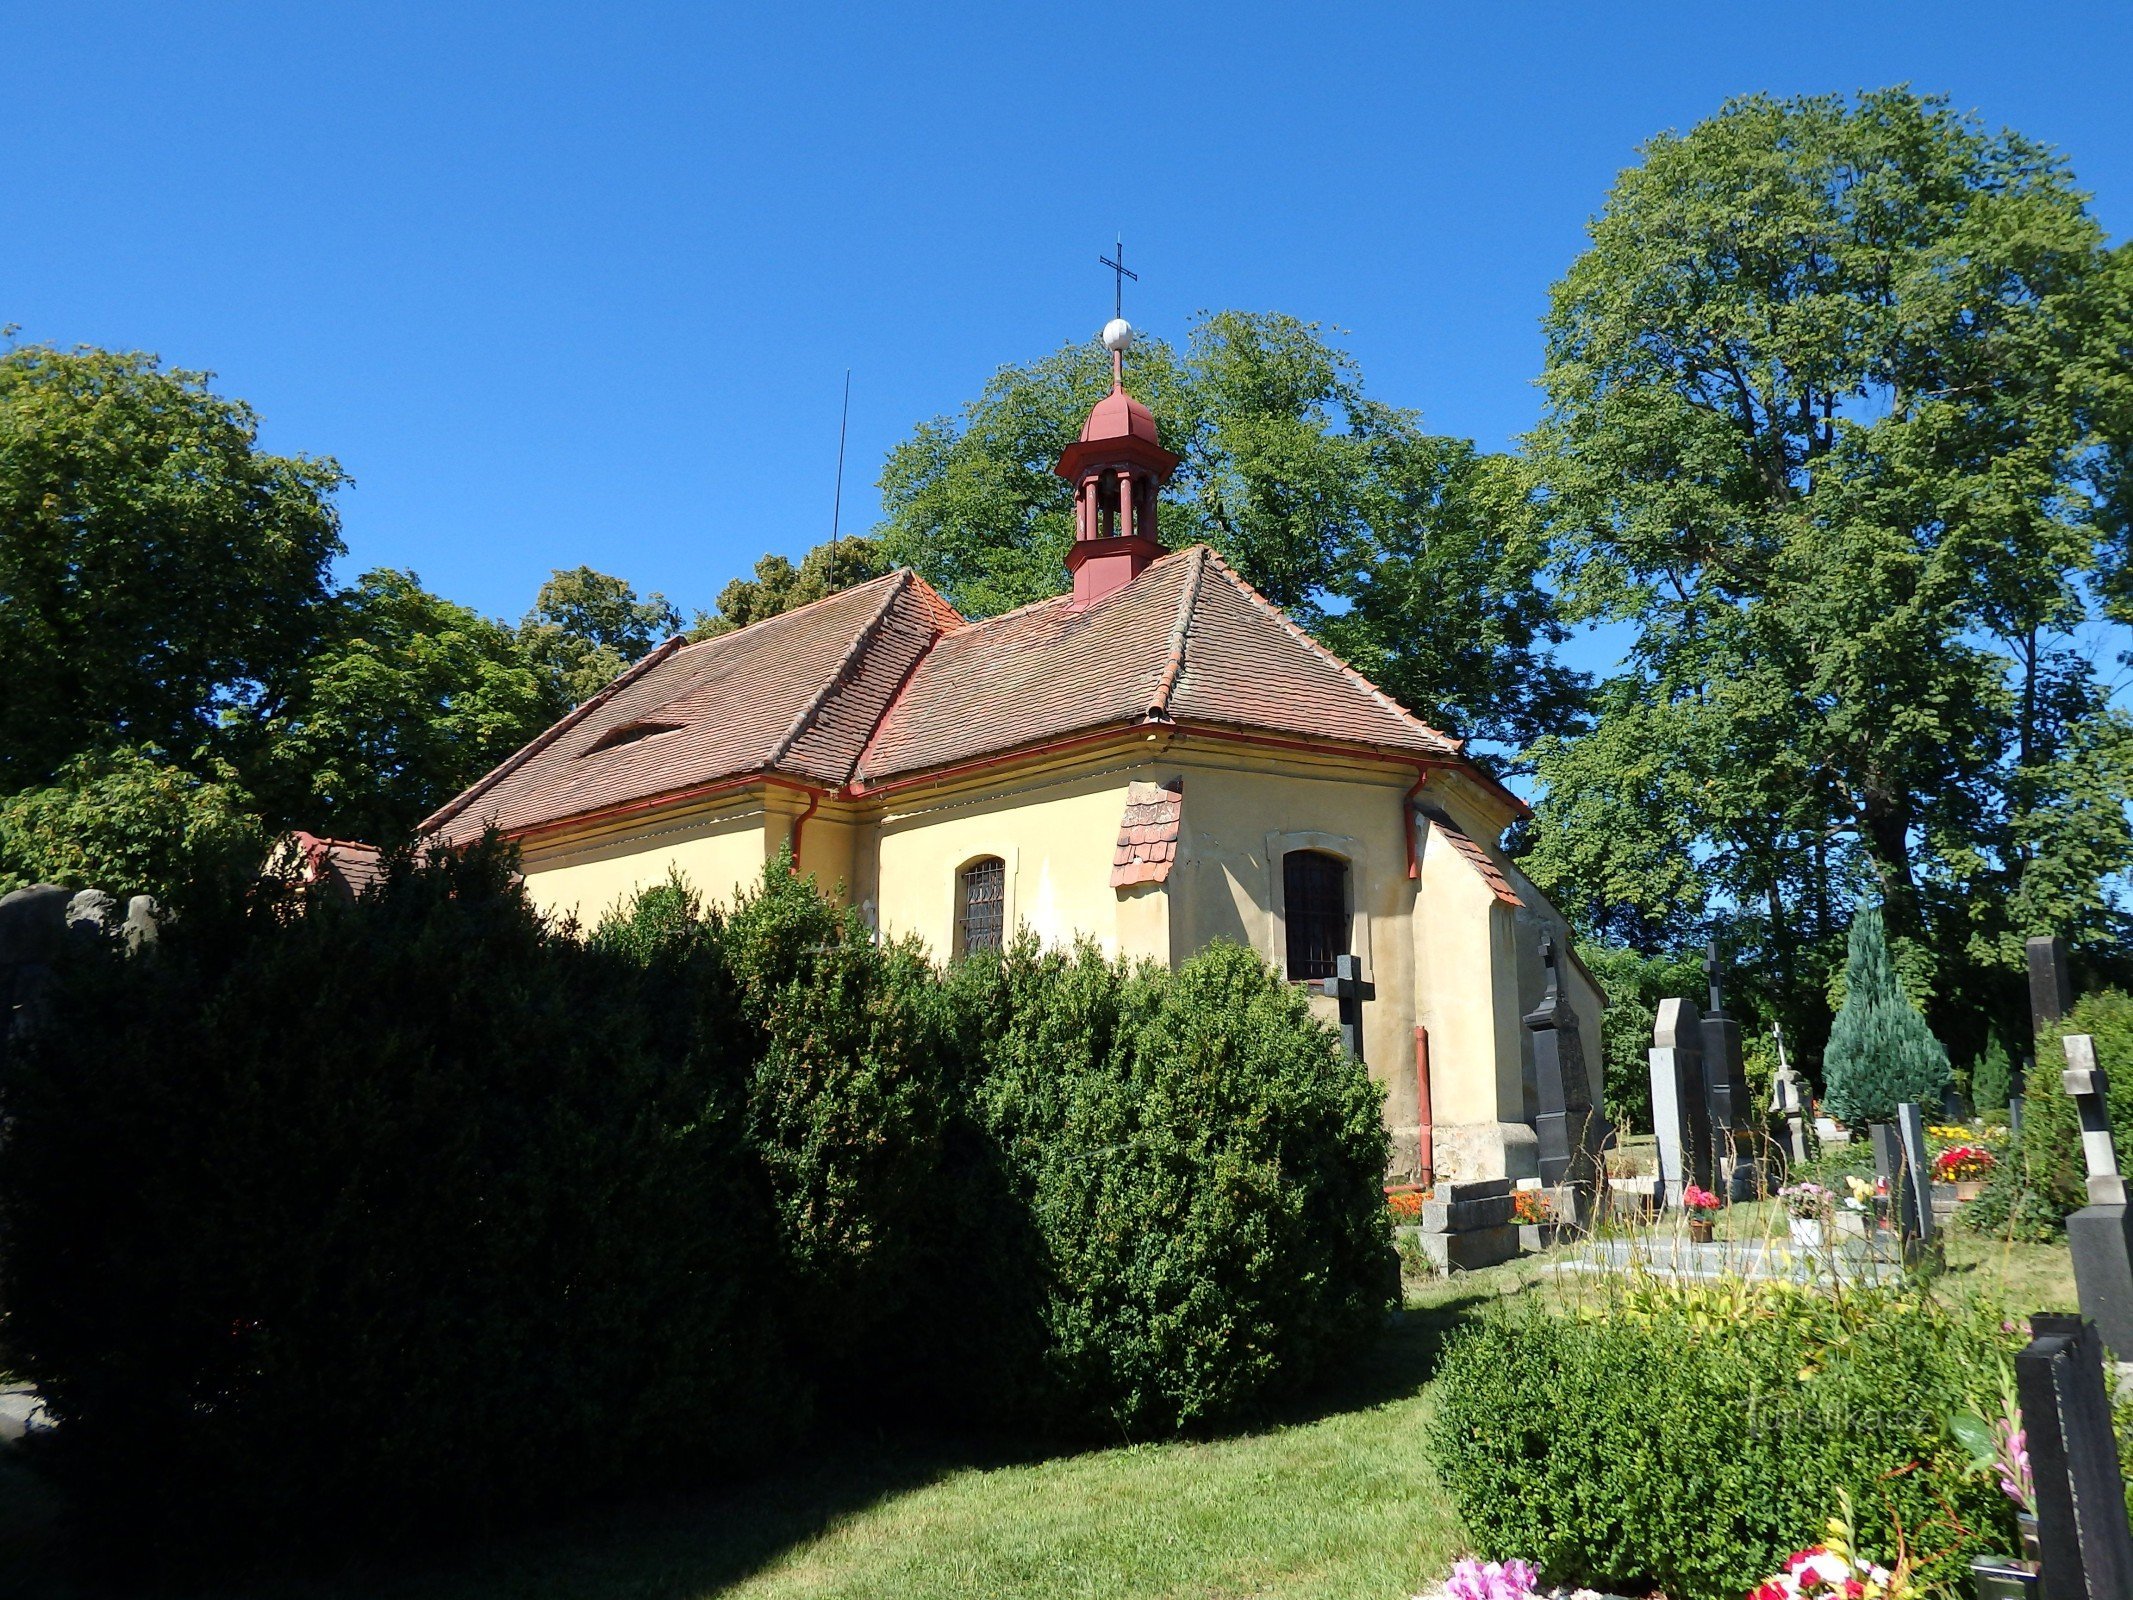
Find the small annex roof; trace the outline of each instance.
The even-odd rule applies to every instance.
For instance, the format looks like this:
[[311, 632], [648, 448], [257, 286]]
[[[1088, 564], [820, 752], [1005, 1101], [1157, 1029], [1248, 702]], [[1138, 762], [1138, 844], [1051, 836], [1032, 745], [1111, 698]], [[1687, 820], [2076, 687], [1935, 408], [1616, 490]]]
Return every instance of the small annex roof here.
[[323, 886], [357, 898], [385, 877], [380, 847], [369, 843], [318, 836], [303, 830], [293, 830], [285, 840], [304, 882], [312, 887]]
[[472, 838], [488, 825], [516, 835], [622, 809], [665, 804], [725, 782], [774, 776], [816, 790], [857, 796], [880, 784], [1035, 748], [1058, 739], [1148, 723], [1227, 728], [1442, 760], [1458, 758], [1461, 742], [1428, 726], [1311, 638], [1203, 544], [1158, 558], [1124, 587], [1085, 607], [1064, 596], [970, 623], [908, 568], [696, 645], [671, 640], [425, 821], [424, 832], [452, 843]]

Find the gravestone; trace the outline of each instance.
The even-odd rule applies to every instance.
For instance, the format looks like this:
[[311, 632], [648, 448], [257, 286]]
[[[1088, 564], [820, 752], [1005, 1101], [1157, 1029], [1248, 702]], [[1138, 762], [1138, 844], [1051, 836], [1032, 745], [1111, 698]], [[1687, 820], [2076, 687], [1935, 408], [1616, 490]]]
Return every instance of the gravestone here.
[[2067, 946], [2064, 939], [2056, 936], [2039, 936], [2026, 939], [2025, 950], [2028, 966], [2030, 999], [2033, 1029], [2039, 1035], [2045, 1034], [2071, 1011], [2074, 1001]]
[[1713, 1185], [1711, 1131], [1703, 1084], [1700, 1015], [1693, 1003], [1676, 997], [1660, 1001], [1649, 1058], [1655, 1130], [1658, 1139], [1665, 1204], [1678, 1208], [1687, 1183], [1708, 1189]]
[[2133, 1360], [2133, 1208], [2129, 1208], [2109, 1123], [2107, 1073], [2096, 1064], [2092, 1037], [2068, 1034], [2063, 1041], [2068, 1067], [2061, 1078], [2080, 1115], [2089, 1204], [2067, 1218], [2067, 1232], [2082, 1313], [2096, 1324], [2103, 1342], [2118, 1360]]
[[1768, 1110], [1776, 1118], [1782, 1119], [1783, 1132], [1779, 1141], [1785, 1161], [1789, 1163], [1805, 1162], [1808, 1158], [1806, 1131], [1809, 1100], [1804, 1083], [1789, 1063], [1784, 1046], [1781, 1024], [1773, 1023], [1772, 1032], [1778, 1059]]
[[1753, 1134], [1750, 1124], [1750, 1099], [1743, 1064], [1739, 1024], [1724, 1013], [1717, 941], [1708, 941], [1705, 966], [1710, 1005], [1700, 1022], [1706, 1107], [1713, 1138], [1715, 1169], [1732, 1200], [1751, 1199], [1756, 1185]]
[[2031, 1343], [2015, 1357], [2017, 1391], [2036, 1494], [2043, 1595], [2049, 1600], [2124, 1600], [2133, 1595], [2133, 1533], [2128, 1527], [2121, 1470], [2101, 1364], [2102, 1343], [2095, 1328], [2080, 1317], [2037, 1313], [2031, 1317]]
[[1345, 953], [1336, 956], [1334, 975], [1323, 983], [1324, 993], [1337, 999], [1341, 1040], [1345, 1050], [1359, 1062], [1364, 1060], [1362, 1003], [1375, 998], [1374, 984], [1362, 977], [1360, 957]]
[[1888, 1199], [1891, 1225], [1906, 1261], [1911, 1258], [1920, 1235], [1918, 1195], [1910, 1180], [1903, 1139], [1896, 1125], [1891, 1123], [1872, 1123], [1869, 1128], [1877, 1175], [1883, 1182]]
[[[1545, 991], [1537, 1008], [1522, 1019], [1531, 1036], [1538, 1108], [1536, 1120], [1540, 1181], [1567, 1201], [1568, 1218], [1581, 1227], [1588, 1224], [1598, 1187], [1599, 1153], [1606, 1130], [1593, 1104], [1577, 1016], [1563, 997], [1554, 935], [1544, 927], [1538, 942], [1545, 975]], [[1557, 1213], [1561, 1217], [1567, 1207], [1559, 1203]]]
[[1932, 1202], [1930, 1158], [1926, 1139], [1922, 1108], [1914, 1103], [1899, 1103], [1896, 1127], [1903, 1150], [1905, 1173], [1913, 1208], [1918, 1219], [1918, 1238], [1929, 1245], [1932, 1241], [1936, 1226]]

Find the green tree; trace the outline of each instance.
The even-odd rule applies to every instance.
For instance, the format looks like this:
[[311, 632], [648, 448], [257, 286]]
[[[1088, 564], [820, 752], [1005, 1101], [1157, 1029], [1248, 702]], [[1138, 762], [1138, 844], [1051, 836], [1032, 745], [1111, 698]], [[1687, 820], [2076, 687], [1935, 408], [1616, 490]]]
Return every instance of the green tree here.
[[1535, 754], [1544, 794], [1526, 871], [1572, 905], [1604, 892], [1616, 922], [1663, 929], [1721, 914], [1756, 961], [1789, 1034], [1814, 1050], [1822, 990], [1852, 903], [1882, 900], [1901, 959], [1925, 976], [1942, 1030], [1974, 1047], [2018, 1006], [2022, 936], [2048, 927], [2097, 952], [2123, 940], [2127, 913], [2109, 885], [2133, 861], [2127, 731], [2094, 659], [2100, 576], [2121, 521], [2128, 274], [2112, 256], [2062, 160], [2038, 145], [1901, 90], [1840, 99], [1739, 99], [1687, 133], [1656, 137], [1611, 192], [1586, 249], [1554, 292], [1547, 321], [1546, 418], [1528, 443], [1561, 585], [1574, 617], [1634, 627], [1625, 668], [1600, 694], [1600, 728], [1585, 738], [1545, 740]]
[[37, 881], [100, 888], [120, 897], [147, 891], [170, 903], [182, 902], [194, 882], [257, 870], [266, 853], [266, 838], [248, 795], [227, 775], [204, 780], [159, 758], [154, 751], [126, 750], [78, 755], [62, 767], [54, 783], [0, 798], [0, 893]]
[[512, 628], [425, 591], [414, 573], [382, 569], [368, 572], [336, 599], [331, 626], [291, 691], [264, 726], [253, 753], [269, 815], [275, 822], [377, 843], [404, 837], [420, 819], [545, 728], [551, 720], [554, 680], [523, 650]]
[[1603, 990], [1607, 1009], [1603, 1036], [1605, 1113], [1620, 1128], [1645, 1129], [1652, 1127], [1648, 1050], [1651, 1046], [1658, 1004], [1665, 997], [1700, 997], [1705, 991], [1705, 974], [1700, 964], [1691, 958], [1647, 955], [1633, 949], [1587, 944], [1579, 954]]
[[642, 597], [624, 580], [584, 567], [554, 571], [517, 629], [520, 647], [543, 674], [550, 714], [556, 718], [601, 690], [623, 670], [683, 627], [680, 614], [659, 591]]
[[1898, 1105], [1909, 1101], [1932, 1109], [1951, 1080], [1947, 1054], [1905, 992], [1889, 955], [1880, 908], [1862, 903], [1854, 917], [1849, 934], [1845, 998], [1831, 1028], [1824, 1060], [1827, 1110], [1852, 1126], [1893, 1119]]
[[[1142, 339], [1129, 358], [1128, 381], [1182, 461], [1162, 497], [1162, 537], [1173, 548], [1207, 541], [1260, 589], [1424, 717], [1514, 749], [1575, 719], [1582, 682], [1554, 661], [1550, 648], [1564, 636], [1548, 591], [1534, 580], [1542, 548], [1531, 485], [1513, 461], [1481, 454], [1469, 442], [1426, 434], [1417, 415], [1369, 396], [1353, 359], [1314, 326], [1283, 315], [1219, 311], [1196, 322], [1182, 354], [1160, 339]], [[880, 482], [887, 516], [878, 533], [889, 560], [917, 568], [967, 614], [990, 615], [1062, 592], [1072, 529], [1072, 490], [1051, 468], [1112, 380], [1104, 353], [1091, 341], [998, 373], [959, 415], [927, 421], [891, 453]]]
[[307, 657], [329, 610], [328, 567], [342, 549], [332, 495], [346, 480], [332, 459], [270, 455], [257, 447], [257, 418], [247, 405], [213, 393], [208, 374], [165, 369], [149, 354], [26, 346], [0, 352], [0, 683], [0, 793], [49, 785], [66, 762], [89, 751], [147, 746], [182, 760], [221, 737], [226, 723], [254, 716]]
[[816, 601], [848, 587], [885, 575], [892, 567], [879, 540], [856, 537], [820, 544], [811, 549], [797, 568], [783, 555], [767, 554], [756, 563], [753, 579], [734, 578], [720, 591], [713, 611], [698, 611], [690, 637], [701, 641]]
[[2012, 1090], [2013, 1072], [2009, 1055], [2000, 1040], [1992, 1038], [1973, 1068], [1971, 1078], [1971, 1099], [1978, 1112], [2001, 1111], [2007, 1107]]

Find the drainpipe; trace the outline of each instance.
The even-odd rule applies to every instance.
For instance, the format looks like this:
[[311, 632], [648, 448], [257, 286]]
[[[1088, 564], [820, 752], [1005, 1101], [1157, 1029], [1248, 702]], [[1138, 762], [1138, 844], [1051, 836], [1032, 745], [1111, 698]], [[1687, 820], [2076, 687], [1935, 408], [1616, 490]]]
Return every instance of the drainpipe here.
[[1420, 1181], [1425, 1185], [1433, 1184], [1434, 1178], [1433, 1118], [1428, 1031], [1424, 1025], [1414, 1026], [1414, 1043], [1417, 1086], [1418, 1160]]
[[802, 837], [806, 823], [816, 812], [820, 804], [822, 795], [820, 790], [809, 789], [807, 807], [794, 821], [789, 837], [789, 842], [795, 874], [800, 872]]

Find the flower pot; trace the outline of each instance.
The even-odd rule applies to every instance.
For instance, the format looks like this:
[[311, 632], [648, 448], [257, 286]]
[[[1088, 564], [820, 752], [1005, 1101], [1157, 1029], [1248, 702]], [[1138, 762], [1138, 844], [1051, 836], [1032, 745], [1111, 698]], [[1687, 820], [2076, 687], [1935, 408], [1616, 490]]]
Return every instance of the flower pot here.
[[1978, 1198], [1983, 1193], [1984, 1185], [1983, 1180], [1967, 1180], [1954, 1183], [1955, 1197], [1958, 1204]]
[[1788, 1223], [1791, 1242], [1797, 1247], [1810, 1250], [1822, 1250], [1826, 1241], [1825, 1221], [1819, 1217], [1790, 1217]]
[[1713, 1242], [1715, 1234], [1715, 1221], [1707, 1215], [1692, 1214], [1688, 1219], [1687, 1225], [1689, 1240], [1694, 1243], [1705, 1244]]

